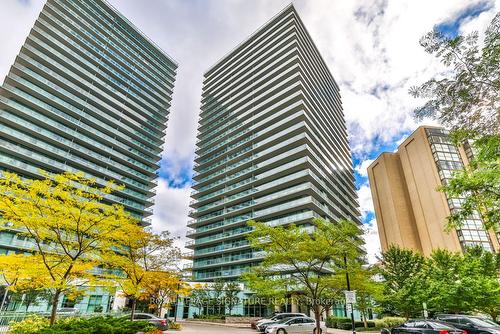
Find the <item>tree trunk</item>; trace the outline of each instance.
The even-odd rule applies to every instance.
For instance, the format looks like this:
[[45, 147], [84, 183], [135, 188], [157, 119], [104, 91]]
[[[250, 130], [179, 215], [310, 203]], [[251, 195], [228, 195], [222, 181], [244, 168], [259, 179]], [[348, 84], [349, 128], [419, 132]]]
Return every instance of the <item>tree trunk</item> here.
[[51, 308], [50, 325], [52, 326], [54, 323], [56, 319], [57, 309], [59, 299], [61, 292], [59, 289], [56, 289], [53, 296], [52, 304]]
[[133, 320], [134, 318], [135, 311], [136, 305], [136, 298], [134, 297], [130, 298], [132, 299], [131, 312], [131, 318], [129, 319]]
[[159, 317], [161, 317], [161, 314], [163, 306], [163, 302], [160, 302], [159, 306], [158, 304], [157, 315]]
[[363, 311], [362, 314], [364, 326], [365, 329], [368, 328], [367, 318], [366, 315], [366, 311]]
[[321, 331], [321, 326], [320, 321], [321, 321], [320, 317], [321, 317], [320, 307], [319, 305], [315, 305], [314, 307], [314, 311], [316, 323], [316, 326], [314, 330], [314, 333], [319, 334]]
[[0, 313], [2, 313], [4, 307], [8, 292], [7, 285], [4, 290], [4, 292], [1, 303], [0, 304]]

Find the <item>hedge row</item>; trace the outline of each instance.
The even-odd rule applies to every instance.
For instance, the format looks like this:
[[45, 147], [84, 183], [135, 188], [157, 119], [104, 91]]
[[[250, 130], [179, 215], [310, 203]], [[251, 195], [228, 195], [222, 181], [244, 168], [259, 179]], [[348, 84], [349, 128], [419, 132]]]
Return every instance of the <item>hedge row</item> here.
[[[391, 328], [396, 327], [400, 325], [405, 322], [405, 318], [393, 317], [385, 317], [385, 318], [367, 321], [368, 328], [375, 328], [373, 327], [382, 328]], [[329, 316], [326, 320], [326, 326], [330, 328], [334, 328], [348, 330], [352, 330], [352, 323], [350, 318]], [[363, 321], [355, 321], [355, 328], [364, 327]]]
[[43, 317], [34, 315], [20, 322], [11, 324], [7, 334], [135, 334], [138, 332], [157, 333], [157, 327], [144, 321], [132, 321], [123, 318], [101, 317], [94, 317], [86, 319], [82, 318], [70, 318], [58, 320], [54, 325], [49, 327], [49, 323], [47, 319]]
[[[352, 329], [352, 323], [350, 318], [329, 316], [326, 320], [326, 326], [330, 328], [333, 328], [349, 330]], [[364, 323], [361, 321], [355, 321], [355, 327], [364, 327]], [[367, 325], [371, 328], [376, 326], [374, 321], [367, 321]]]

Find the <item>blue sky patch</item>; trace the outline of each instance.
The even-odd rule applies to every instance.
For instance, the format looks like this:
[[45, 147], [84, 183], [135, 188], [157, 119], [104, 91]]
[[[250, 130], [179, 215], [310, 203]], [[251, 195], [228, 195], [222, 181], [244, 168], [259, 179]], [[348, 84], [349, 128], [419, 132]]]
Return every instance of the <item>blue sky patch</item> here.
[[170, 188], [184, 188], [190, 186], [192, 182], [192, 163], [191, 158], [179, 161], [177, 160], [169, 159], [168, 157], [164, 157], [161, 161], [160, 168], [158, 172], [159, 177], [165, 180]]
[[491, 1], [482, 1], [465, 8], [463, 11], [462, 11], [455, 17], [448, 21], [439, 24], [435, 26], [435, 29], [443, 34], [449, 38], [453, 38], [459, 35], [459, 30], [461, 25], [467, 20], [474, 18], [478, 16], [483, 12], [490, 10], [495, 4]]

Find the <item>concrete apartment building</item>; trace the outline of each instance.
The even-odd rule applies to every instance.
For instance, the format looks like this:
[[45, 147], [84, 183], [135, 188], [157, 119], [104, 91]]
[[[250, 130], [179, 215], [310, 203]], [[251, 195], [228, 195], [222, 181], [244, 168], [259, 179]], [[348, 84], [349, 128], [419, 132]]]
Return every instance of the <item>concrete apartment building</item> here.
[[204, 75], [201, 112], [198, 129], [194, 179], [188, 235], [192, 240], [185, 245], [193, 250], [193, 277], [194, 281], [235, 280], [250, 267], [259, 263], [261, 254], [251, 249], [245, 237], [251, 229], [246, 222], [252, 219], [276, 226], [291, 223], [309, 225], [314, 217], [323, 217], [333, 222], [344, 218], [360, 222], [351, 156], [338, 86], [293, 6], [289, 5], [209, 69]]
[[[177, 67], [177, 63], [144, 35], [123, 16], [103, 0], [82, 0], [76, 1], [48, 0], [30, 32], [0, 90], [0, 171], [12, 171], [28, 178], [38, 178], [40, 169], [56, 173], [82, 171], [102, 185], [109, 179], [127, 187], [106, 197], [107, 202], [121, 204], [145, 225], [149, 224], [157, 175], [169, 112]], [[32, 246], [31, 241], [4, 230], [0, 235], [0, 253], [29, 251]], [[97, 304], [106, 310], [111, 302], [106, 296], [97, 294], [82, 301], [82, 311], [92, 311]]]
[[476, 214], [468, 220], [460, 229], [445, 232], [446, 220], [452, 210], [458, 210], [460, 206], [460, 199], [447, 198], [445, 194], [437, 190], [451, 175], [454, 170], [462, 169], [473, 155], [469, 144], [458, 148], [452, 144], [446, 130], [438, 127], [421, 126], [400, 145], [396, 153], [382, 153], [368, 168], [368, 173], [380, 239], [383, 252], [392, 244], [413, 249], [429, 256], [433, 249], [441, 248], [456, 252], [461, 251], [467, 246], [480, 245], [486, 250], [499, 251], [499, 236], [485, 230], [480, 216]]

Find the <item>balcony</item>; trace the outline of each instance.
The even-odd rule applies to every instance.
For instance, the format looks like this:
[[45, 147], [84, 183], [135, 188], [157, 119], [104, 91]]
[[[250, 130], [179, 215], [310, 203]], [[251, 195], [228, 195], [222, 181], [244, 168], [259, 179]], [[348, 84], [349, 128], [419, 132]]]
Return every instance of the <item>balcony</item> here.
[[189, 251], [189, 252], [182, 253], [181, 257], [183, 258], [181, 259], [191, 260], [193, 259], [193, 255], [194, 255], [193, 251]]

